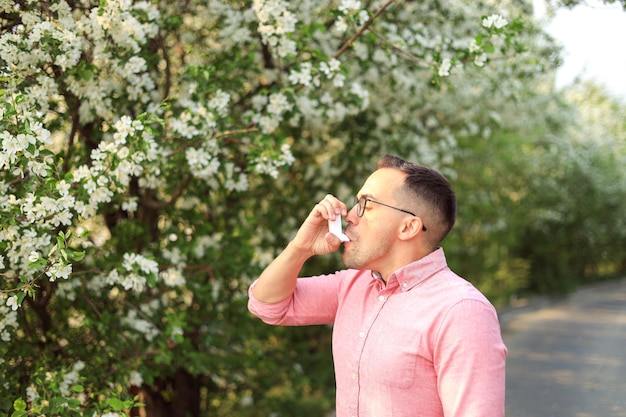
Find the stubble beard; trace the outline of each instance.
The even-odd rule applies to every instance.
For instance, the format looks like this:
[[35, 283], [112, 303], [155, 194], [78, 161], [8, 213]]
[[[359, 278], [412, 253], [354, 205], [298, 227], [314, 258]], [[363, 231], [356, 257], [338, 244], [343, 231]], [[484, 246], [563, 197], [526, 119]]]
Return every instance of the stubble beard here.
[[358, 240], [352, 240], [348, 246], [344, 248], [342, 259], [346, 267], [352, 269], [371, 269], [377, 260], [385, 257], [389, 250], [390, 244], [388, 239], [380, 239], [376, 241], [375, 245], [368, 248], [367, 247], [359, 246]]

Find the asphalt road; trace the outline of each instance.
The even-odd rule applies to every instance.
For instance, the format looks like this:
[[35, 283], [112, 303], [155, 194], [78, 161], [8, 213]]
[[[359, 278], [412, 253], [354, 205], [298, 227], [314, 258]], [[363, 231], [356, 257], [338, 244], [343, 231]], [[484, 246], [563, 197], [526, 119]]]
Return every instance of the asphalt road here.
[[626, 417], [626, 279], [584, 289], [562, 300], [543, 303], [543, 306], [503, 312], [501, 318], [504, 339], [508, 348], [506, 413], [507, 417]]

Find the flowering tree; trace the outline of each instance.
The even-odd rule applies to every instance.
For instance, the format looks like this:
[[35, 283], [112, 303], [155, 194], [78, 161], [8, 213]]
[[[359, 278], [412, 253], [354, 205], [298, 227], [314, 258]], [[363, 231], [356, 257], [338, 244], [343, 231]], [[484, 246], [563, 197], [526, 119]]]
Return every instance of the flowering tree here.
[[[520, 232], [519, 250], [531, 264], [529, 288], [545, 293], [572, 292], [580, 283], [591, 282], [604, 277], [622, 276], [626, 267], [626, 226], [623, 214], [626, 202], [626, 126], [623, 120], [626, 104], [611, 96], [603, 89], [587, 81], [566, 89], [563, 96], [571, 107], [562, 139], [545, 141], [535, 152], [535, 163], [528, 168], [529, 181], [522, 204], [527, 208], [525, 227]], [[541, 181], [532, 178], [545, 176], [544, 172], [551, 172], [550, 176]]]
[[[445, 169], [456, 146], [456, 132], [489, 132], [477, 111], [458, 111], [495, 86], [515, 94], [515, 75], [541, 73], [550, 60], [521, 50], [535, 44], [536, 32], [520, 24], [525, 11], [503, 2], [499, 11], [486, 4], [415, 2], [373, 1], [198, 1], [64, 0], [45, 2], [0, 0], [0, 115], [2, 152], [0, 156], [0, 275], [2, 283], [0, 309], [1, 367], [0, 410], [15, 415], [62, 415], [111, 416], [139, 412], [155, 416], [199, 415], [209, 409], [220, 415], [265, 415], [284, 406], [266, 392], [286, 384], [271, 366], [258, 360], [259, 354], [278, 359], [285, 353], [251, 324], [244, 311], [246, 286], [289, 232], [288, 227], [269, 237], [267, 221], [291, 226], [298, 213], [275, 212], [277, 204], [295, 196], [279, 194], [298, 183], [321, 192], [333, 178], [342, 193], [360, 172], [346, 170], [347, 162], [375, 158], [380, 150], [394, 150]], [[329, 168], [321, 177], [310, 165], [287, 171], [296, 160]], [[296, 397], [306, 392], [304, 381], [291, 392]]]

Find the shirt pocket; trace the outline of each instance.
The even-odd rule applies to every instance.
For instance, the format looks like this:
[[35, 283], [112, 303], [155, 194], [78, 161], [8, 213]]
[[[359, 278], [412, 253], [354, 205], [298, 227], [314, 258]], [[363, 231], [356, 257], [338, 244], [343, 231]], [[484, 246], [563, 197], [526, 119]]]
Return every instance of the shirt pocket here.
[[393, 387], [408, 388], [416, 382], [418, 362], [420, 358], [421, 334], [414, 329], [387, 324], [383, 331], [377, 332], [377, 337], [373, 338], [365, 347], [367, 362], [362, 369], [366, 369], [368, 373], [364, 377], [377, 383]]

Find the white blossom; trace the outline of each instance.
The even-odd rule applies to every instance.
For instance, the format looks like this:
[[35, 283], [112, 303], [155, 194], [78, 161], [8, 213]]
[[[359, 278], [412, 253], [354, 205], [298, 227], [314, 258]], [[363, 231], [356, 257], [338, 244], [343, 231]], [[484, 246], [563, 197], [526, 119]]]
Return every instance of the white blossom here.
[[312, 66], [310, 62], [306, 62], [300, 65], [300, 71], [295, 70], [291, 70], [289, 74], [288, 79], [293, 85], [297, 85], [301, 84], [307, 87], [313, 85]]
[[244, 395], [240, 400], [239, 402], [240, 406], [245, 407], [250, 407], [254, 405], [254, 398], [250, 395]]
[[438, 75], [442, 77], [445, 77], [450, 75], [450, 71], [451, 67], [452, 64], [450, 59], [445, 57], [442, 61], [440, 66], [438, 70]]
[[17, 296], [15, 302], [7, 300], [6, 305], [0, 305], [0, 339], [5, 342], [11, 341], [12, 334], [9, 330], [9, 326], [15, 329], [18, 328], [17, 313]]
[[18, 301], [18, 297], [14, 295], [7, 298], [6, 305], [12, 309], [14, 311], [15, 311], [19, 308]]
[[136, 371], [132, 371], [130, 374], [129, 378], [129, 382], [131, 386], [141, 387], [143, 383], [143, 379], [140, 373]]
[[227, 190], [234, 191], [245, 191], [249, 188], [248, 178], [246, 174], [242, 172], [240, 168], [229, 162], [230, 163], [225, 164], [224, 168], [226, 179], [224, 186]]
[[331, 58], [328, 62], [321, 62], [320, 65], [320, 71], [325, 74], [327, 78], [331, 79], [335, 73], [339, 71], [341, 65], [340, 61], [335, 58]]
[[275, 165], [272, 160], [266, 157], [261, 157], [256, 160], [255, 168], [256, 172], [263, 174], [267, 174], [274, 178], [278, 178], [278, 171]]
[[474, 59], [474, 64], [479, 67], [483, 67], [485, 64], [487, 59], [487, 55], [483, 53], [484, 54], [477, 55]]
[[281, 115], [283, 113], [292, 109], [292, 104], [288, 100], [286, 96], [280, 93], [276, 93], [269, 96], [269, 103], [267, 107], [267, 111], [271, 114], [277, 115]]
[[370, 18], [369, 13], [368, 14], [367, 10], [360, 10], [357, 16], [357, 19], [358, 25], [362, 26], [365, 25]]
[[61, 262], [55, 262], [46, 270], [46, 274], [49, 278], [50, 282], [56, 281], [56, 279], [60, 278], [64, 279], [68, 279], [72, 272], [72, 264], [65, 264]]
[[163, 283], [169, 287], [177, 287], [185, 285], [186, 281], [181, 270], [177, 268], [169, 268], [166, 270], [161, 272], [159, 275]]
[[35, 402], [40, 396], [36, 388], [33, 384], [30, 384], [26, 389], [26, 401], [31, 404]]
[[64, 374], [63, 375], [61, 383], [59, 385], [59, 389], [62, 395], [66, 396], [70, 396], [70, 388], [78, 381], [79, 377], [79, 369], [72, 369], [71, 371]]
[[493, 27], [497, 29], [501, 29], [502, 28], [508, 24], [508, 22], [504, 17], [500, 15], [495, 14], [487, 17], [483, 19], [482, 24], [483, 26], [487, 28], [491, 28]]
[[349, 12], [353, 10], [358, 10], [361, 8], [361, 4], [360, 0], [342, 0], [340, 4], [338, 9], [342, 12]]
[[277, 54], [281, 57], [285, 57], [289, 55], [295, 55], [296, 51], [296, 44], [286, 36], [295, 31], [297, 20], [296, 15], [287, 9], [288, 3], [282, 0], [255, 0], [253, 3], [253, 9], [259, 21], [257, 32], [261, 35], [263, 42], [271, 47], [276, 49]]
[[335, 21], [333, 26], [332, 28], [333, 32], [338, 34], [342, 34], [346, 32], [348, 28], [348, 25], [343, 16], [339, 16]]
[[178, 336], [183, 336], [184, 334], [182, 327], [178, 326], [176, 326], [170, 329], [170, 337], [174, 338]]
[[139, 254], [131, 253], [126, 253], [123, 257], [123, 262], [122, 266], [128, 271], [132, 271], [136, 265], [142, 272], [148, 274], [154, 274], [158, 273], [158, 264], [154, 261], [147, 258]]
[[483, 50], [481, 46], [479, 46], [475, 39], [473, 39], [470, 45], [469, 50], [472, 53], [479, 53]]
[[185, 151], [186, 160], [190, 167], [192, 175], [198, 178], [207, 179], [213, 178], [218, 171], [220, 166], [220, 161], [216, 158], [208, 151], [204, 149], [190, 148]]
[[350, 92], [358, 97], [362, 100], [361, 109], [364, 109], [368, 107], [369, 103], [369, 91], [363, 87], [360, 83], [356, 82], [353, 82], [350, 88]]
[[122, 144], [126, 143], [126, 138], [134, 133], [134, 129], [132, 123], [132, 119], [128, 116], [124, 115], [116, 123], [115, 121], [114, 127], [116, 131], [113, 136], [113, 137], [117, 144]]
[[130, 198], [122, 203], [122, 210], [132, 213], [136, 212], [138, 208], [138, 199], [136, 198]]
[[215, 93], [214, 97], [210, 100], [208, 104], [209, 108], [215, 110], [217, 114], [221, 116], [221, 117], [225, 117], [228, 113], [228, 105], [230, 101], [230, 95], [220, 89]]
[[140, 318], [135, 310], [130, 310], [127, 315], [127, 316], [122, 319], [123, 323], [139, 333], [148, 341], [152, 341], [160, 332], [152, 323], [147, 320]]

